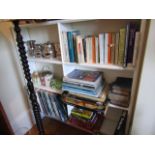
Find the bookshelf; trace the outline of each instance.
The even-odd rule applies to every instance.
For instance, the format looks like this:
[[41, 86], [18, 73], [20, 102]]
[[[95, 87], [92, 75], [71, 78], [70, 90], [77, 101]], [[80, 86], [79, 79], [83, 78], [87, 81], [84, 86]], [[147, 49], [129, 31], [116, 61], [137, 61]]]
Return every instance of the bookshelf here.
[[[131, 91], [130, 103], [128, 108], [126, 108], [110, 104], [107, 106], [120, 109], [127, 110], [128, 114], [126, 128], [126, 134], [128, 134], [130, 130], [131, 125], [134, 112], [134, 108], [136, 103], [136, 95], [138, 91], [138, 87], [141, 71], [142, 61], [143, 63], [144, 52], [147, 32], [148, 22], [147, 20], [131, 19], [96, 19], [98, 20], [92, 19], [81, 19], [83, 20], [77, 19], [79, 20], [58, 20], [50, 21], [42, 23], [36, 23], [21, 25], [20, 26], [22, 30], [22, 34], [24, 41], [31, 40], [36, 40], [37, 43], [43, 43], [48, 41], [55, 42], [59, 42], [60, 44], [61, 56], [61, 60], [56, 59], [54, 58], [50, 59], [38, 58], [30, 57], [28, 58], [31, 71], [32, 72], [37, 70], [41, 70], [43, 65], [49, 66], [50, 70], [59, 78], [63, 79], [62, 78], [75, 69], [86, 69], [95, 71], [99, 71], [103, 72], [106, 81], [109, 83], [113, 82], [118, 76], [123, 77], [129, 77], [133, 79]], [[94, 63], [96, 64], [88, 63], [77, 63], [69, 62], [65, 60], [65, 52], [63, 44], [63, 38], [62, 34], [63, 32], [79, 30], [81, 34], [86, 36], [89, 35], [97, 35], [101, 33], [112, 32], [114, 33], [119, 31], [122, 27], [126, 27], [126, 25], [131, 22], [138, 22], [140, 25], [140, 36], [139, 47], [137, 57], [136, 66], [127, 67], [123, 67], [118, 65], [110, 64], [102, 64]], [[60, 95], [63, 92], [46, 87], [40, 86], [35, 86], [35, 90], [41, 90], [46, 91], [50, 93], [55, 93]]]

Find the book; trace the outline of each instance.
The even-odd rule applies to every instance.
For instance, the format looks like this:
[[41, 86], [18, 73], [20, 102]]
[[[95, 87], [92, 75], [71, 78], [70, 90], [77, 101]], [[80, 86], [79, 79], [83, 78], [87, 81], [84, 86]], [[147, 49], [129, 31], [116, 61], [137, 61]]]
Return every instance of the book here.
[[101, 73], [97, 71], [82, 70], [78, 69], [74, 69], [73, 71], [66, 75], [68, 76], [65, 76], [71, 80], [75, 80], [75, 82], [80, 82], [80, 83], [84, 82], [85, 83], [90, 83], [92, 84], [96, 83], [101, 76]]
[[96, 63], [99, 63], [100, 62], [100, 58], [99, 55], [100, 57], [99, 46], [99, 41], [98, 37], [95, 37], [95, 46], [96, 50], [95, 48], [96, 54]]
[[133, 52], [134, 48], [135, 38], [136, 31], [140, 30], [139, 29], [139, 24], [137, 23], [129, 23], [129, 32], [128, 45], [127, 52], [126, 65], [129, 63], [132, 63], [133, 59]]
[[78, 108], [73, 108], [71, 112], [71, 115], [76, 116], [89, 120], [92, 118], [93, 114], [93, 112], [86, 110]]
[[124, 61], [123, 59], [124, 63], [123, 66], [126, 67], [126, 65], [127, 53], [129, 40], [129, 24], [127, 24], [126, 29], [126, 33], [125, 42], [125, 46], [124, 57]]
[[106, 98], [107, 97], [109, 88], [108, 85], [105, 85], [105, 86], [101, 93], [99, 97], [94, 97], [82, 94], [75, 93], [77, 94], [71, 92], [69, 93], [78, 97], [84, 98], [97, 102], [105, 102]]
[[88, 90], [81, 89], [67, 86], [63, 85], [62, 88], [63, 91], [67, 91], [71, 93], [76, 93], [86, 95], [95, 97], [99, 97], [103, 89], [103, 86], [102, 85], [99, 87], [98, 88], [96, 91]]
[[116, 33], [115, 42], [115, 59], [114, 63], [117, 64], [118, 64], [118, 60], [119, 50], [119, 33]]
[[88, 108], [94, 110], [103, 110], [105, 108], [105, 104], [102, 102], [96, 102], [89, 99], [78, 97], [74, 95], [67, 93], [68, 94], [63, 94], [63, 97], [62, 98], [65, 103], [70, 103], [74, 105], [78, 105], [79, 106]]
[[78, 31], [75, 31], [71, 32], [67, 32], [68, 43], [69, 53], [70, 62], [76, 62], [76, 57], [75, 44], [75, 36], [79, 34], [79, 32]]
[[108, 33], [108, 64], [109, 64], [113, 63], [111, 61], [111, 55], [112, 57], [111, 51], [112, 37], [112, 33]]
[[95, 36], [92, 36], [92, 40], [91, 38], [92, 42], [92, 63], [96, 63], [96, 43]]
[[122, 101], [112, 100], [111, 98], [110, 102], [111, 104], [123, 107], [127, 108], [129, 106], [129, 102], [127, 101]]
[[105, 33], [105, 48], [104, 46], [105, 50], [105, 56], [104, 60], [105, 64], [108, 64], [108, 33]]
[[99, 36], [99, 44], [100, 58], [100, 64], [104, 64], [105, 62], [105, 34], [104, 33], [100, 33]]
[[76, 37], [76, 46], [78, 61], [80, 63], [84, 63], [85, 62], [84, 58], [84, 54], [83, 41], [82, 43], [83, 37], [79, 35], [77, 36]]
[[68, 45], [67, 32], [62, 32], [63, 42], [64, 56], [64, 58], [65, 62], [69, 62], [70, 61], [69, 56], [69, 50]]
[[138, 52], [139, 42], [140, 36], [140, 32], [136, 32], [135, 39], [134, 47], [134, 51], [133, 54], [134, 52], [133, 56], [133, 60], [132, 65], [135, 66], [136, 66], [136, 61]]
[[111, 87], [114, 89], [120, 90], [121, 92], [121, 90], [124, 91], [130, 91], [131, 89], [132, 83], [132, 79], [130, 78], [125, 78], [119, 77], [116, 79], [117, 80], [113, 82]]
[[114, 64], [115, 62], [115, 43], [116, 37], [116, 33], [112, 33], [112, 37], [111, 50], [111, 64]]
[[109, 99], [114, 101], [121, 102], [128, 102], [129, 100], [129, 96], [124, 95], [120, 94], [116, 94], [116, 93], [109, 92], [108, 97]]
[[125, 44], [126, 30], [125, 28], [121, 28], [119, 34], [120, 35], [119, 38], [120, 36], [119, 41], [119, 50], [118, 61], [118, 65], [119, 65], [123, 66], [124, 64], [124, 58], [125, 48]]

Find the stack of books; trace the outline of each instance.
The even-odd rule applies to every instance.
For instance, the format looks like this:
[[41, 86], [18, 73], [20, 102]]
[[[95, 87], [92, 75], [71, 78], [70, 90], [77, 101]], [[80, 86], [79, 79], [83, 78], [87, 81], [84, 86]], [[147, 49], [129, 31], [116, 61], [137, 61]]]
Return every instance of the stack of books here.
[[73, 108], [71, 112], [71, 115], [69, 119], [69, 123], [73, 124], [73, 125], [81, 127], [87, 129], [91, 130], [94, 126], [98, 119], [97, 114], [87, 110], [77, 108]]
[[75, 69], [66, 76], [63, 79], [62, 90], [64, 91], [68, 91], [69, 93], [85, 95], [98, 98], [101, 94], [103, 90], [105, 83], [103, 80], [102, 75], [100, 72], [96, 71], [90, 71]]
[[138, 48], [139, 37], [140, 33], [138, 32], [139, 30], [139, 23], [132, 23], [134, 22], [127, 24], [127, 26], [123, 28], [122, 28], [117, 32], [111, 32], [101, 33], [97, 35], [84, 36], [79, 33], [81, 32], [78, 31], [62, 32], [62, 36], [64, 53], [64, 58], [66, 62], [91, 63], [89, 64], [112, 64], [119, 65], [125, 67], [129, 65], [135, 66]]
[[112, 83], [110, 91], [108, 95], [108, 97], [110, 101], [111, 104], [112, 102], [112, 104], [124, 107], [128, 107], [129, 106], [130, 96], [131, 89], [132, 83], [132, 79], [128, 78], [126, 78], [118, 77], [115, 82]]
[[68, 116], [66, 108], [65, 109], [64, 105], [61, 100], [60, 96], [55, 94], [49, 94], [48, 92], [42, 91], [37, 91], [37, 94], [36, 92], [38, 99], [41, 111], [45, 116], [49, 116], [49, 117], [57, 119], [63, 121], [63, 122], [67, 120]]

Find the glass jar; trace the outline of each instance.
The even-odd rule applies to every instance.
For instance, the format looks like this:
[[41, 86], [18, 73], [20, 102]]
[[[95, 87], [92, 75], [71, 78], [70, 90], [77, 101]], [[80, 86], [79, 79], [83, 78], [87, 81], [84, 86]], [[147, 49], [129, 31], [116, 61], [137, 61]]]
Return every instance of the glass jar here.
[[55, 58], [55, 52], [53, 44], [50, 42], [46, 42], [48, 43], [44, 43], [43, 46], [43, 57], [48, 58]]

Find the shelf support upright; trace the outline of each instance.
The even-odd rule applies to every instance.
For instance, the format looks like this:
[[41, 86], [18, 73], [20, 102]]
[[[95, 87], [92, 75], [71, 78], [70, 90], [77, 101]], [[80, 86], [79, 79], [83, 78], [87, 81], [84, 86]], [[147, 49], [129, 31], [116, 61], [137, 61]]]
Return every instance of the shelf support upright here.
[[13, 22], [14, 26], [14, 30], [16, 33], [16, 40], [17, 44], [20, 57], [22, 64], [23, 69], [26, 81], [29, 94], [29, 97], [32, 105], [33, 111], [33, 113], [35, 117], [36, 123], [39, 133], [40, 134], [42, 135], [45, 134], [41, 118], [40, 110], [39, 106], [35, 92], [33, 84], [31, 77], [29, 66], [26, 54], [26, 51], [24, 45], [23, 39], [21, 34], [21, 30], [19, 26], [19, 22], [18, 20], [14, 20]]

